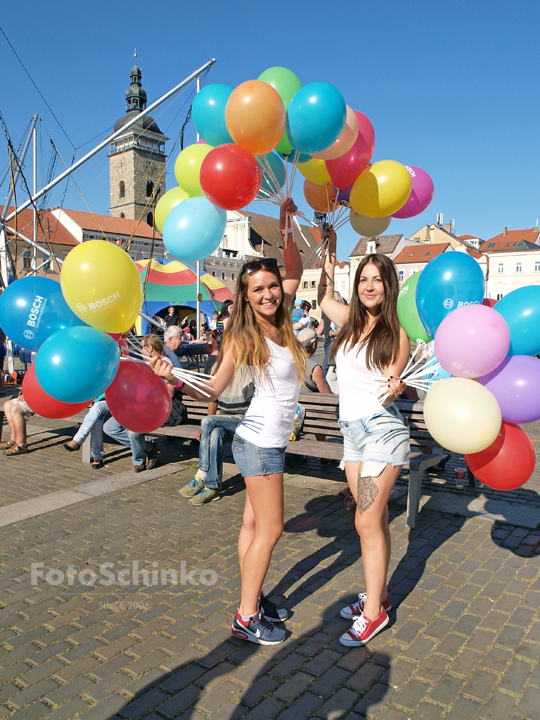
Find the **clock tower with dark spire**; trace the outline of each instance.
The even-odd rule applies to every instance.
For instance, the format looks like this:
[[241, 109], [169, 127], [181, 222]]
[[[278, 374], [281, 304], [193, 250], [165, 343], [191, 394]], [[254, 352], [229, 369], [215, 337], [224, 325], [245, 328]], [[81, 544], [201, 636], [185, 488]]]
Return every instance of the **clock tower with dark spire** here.
[[[133, 125], [111, 143], [109, 157], [110, 185], [110, 212], [111, 216], [145, 221], [152, 227], [155, 204], [165, 192], [165, 170], [166, 164], [165, 143], [169, 138], [161, 132], [155, 120], [147, 115]], [[126, 114], [117, 120], [114, 126], [115, 133], [145, 109], [147, 102], [147, 95], [142, 86], [142, 73], [136, 62], [137, 55], [135, 51], [135, 63], [130, 72], [131, 84], [125, 94], [127, 103]]]

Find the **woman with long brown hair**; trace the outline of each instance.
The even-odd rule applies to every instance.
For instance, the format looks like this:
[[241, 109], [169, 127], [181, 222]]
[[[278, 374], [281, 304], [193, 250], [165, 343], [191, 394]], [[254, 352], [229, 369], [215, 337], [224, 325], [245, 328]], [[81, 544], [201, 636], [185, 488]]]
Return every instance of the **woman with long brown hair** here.
[[[238, 638], [265, 645], [280, 643], [285, 639], [285, 630], [273, 625], [287, 619], [287, 610], [280, 609], [263, 594], [262, 588], [274, 546], [283, 532], [284, 512], [283, 479], [285, 449], [293, 427], [301, 381], [306, 371], [306, 356], [302, 346], [295, 337], [289, 307], [295, 296], [302, 274], [302, 260], [292, 236], [290, 215], [297, 209], [289, 198], [280, 209], [280, 225], [283, 235], [285, 275], [282, 279], [276, 259], [262, 258], [245, 263], [238, 277], [235, 299], [224, 336], [221, 361], [215, 375], [210, 381], [213, 391], [212, 400], [220, 395], [240, 368], [249, 368], [256, 388], [251, 403], [236, 431], [232, 445], [234, 458], [245, 481], [246, 495], [243, 522], [238, 541], [238, 550], [242, 581], [240, 605], [232, 624], [232, 633]], [[177, 381], [159, 361], [153, 361], [154, 371], [171, 382]], [[198, 397], [192, 390], [185, 387], [185, 391]]]
[[[387, 502], [393, 487], [409, 452], [409, 436], [402, 417], [393, 402], [406, 387], [399, 379], [409, 357], [409, 340], [397, 318], [398, 276], [393, 262], [383, 254], [368, 254], [360, 263], [355, 274], [349, 307], [333, 300], [336, 256], [336, 235], [331, 227], [325, 231], [330, 244], [319, 286], [319, 302], [321, 309], [340, 330], [333, 347], [339, 389], [340, 425], [344, 438], [344, 455], [346, 478], [357, 505], [355, 523], [360, 538], [366, 587], [366, 592], [359, 595], [358, 601], [340, 611], [342, 616], [354, 621], [352, 627], [340, 637], [340, 642], [347, 646], [363, 645], [388, 624], [388, 612], [391, 608], [386, 582], [391, 549]], [[386, 397], [380, 400], [381, 376], [387, 379]]]

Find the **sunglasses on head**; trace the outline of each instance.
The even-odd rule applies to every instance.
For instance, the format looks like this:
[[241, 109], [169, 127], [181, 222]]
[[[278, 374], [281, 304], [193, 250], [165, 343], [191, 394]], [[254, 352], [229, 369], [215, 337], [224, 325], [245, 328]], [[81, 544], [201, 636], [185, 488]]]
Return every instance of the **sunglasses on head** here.
[[243, 270], [249, 275], [253, 274], [262, 269], [271, 270], [269, 271], [277, 270], [278, 266], [277, 259], [273, 258], [267, 258], [254, 260], [248, 262], [243, 265]]

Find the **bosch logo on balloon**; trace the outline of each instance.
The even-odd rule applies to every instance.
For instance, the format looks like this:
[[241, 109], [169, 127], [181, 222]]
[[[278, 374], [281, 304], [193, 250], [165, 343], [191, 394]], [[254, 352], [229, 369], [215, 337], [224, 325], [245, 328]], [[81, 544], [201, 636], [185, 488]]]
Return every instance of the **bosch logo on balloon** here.
[[120, 293], [114, 293], [105, 298], [105, 297], [92, 303], [91, 301], [89, 304], [89, 308], [92, 310], [99, 310], [106, 307], [111, 304], [115, 303], [115, 302], [120, 300]]
[[35, 327], [39, 325], [39, 321], [40, 315], [46, 302], [45, 298], [39, 295], [35, 296], [27, 324], [28, 326]]
[[459, 301], [457, 305], [458, 308], [461, 307], [469, 305], [478, 304], [480, 304], [480, 301], [476, 300], [474, 301]]
[[26, 329], [23, 331], [23, 335], [26, 339], [30, 340], [33, 339], [34, 335], [34, 332], [31, 330]]
[[87, 309], [85, 305], [84, 304], [79, 302], [79, 303], [76, 304], [77, 310], [80, 312], [86, 312]]
[[443, 301], [443, 305], [445, 309], [450, 309], [454, 306], [454, 302], [453, 299], [449, 298], [448, 298]]

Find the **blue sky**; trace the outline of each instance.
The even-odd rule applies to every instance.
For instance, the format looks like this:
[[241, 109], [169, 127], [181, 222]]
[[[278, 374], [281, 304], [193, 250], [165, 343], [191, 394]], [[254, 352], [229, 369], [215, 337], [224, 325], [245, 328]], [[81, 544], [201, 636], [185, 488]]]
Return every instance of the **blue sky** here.
[[[455, 232], [488, 238], [508, 229], [533, 227], [540, 215], [538, 100], [540, 8], [536, 1], [478, 3], [460, 0], [445, 4], [426, 0], [329, 3], [318, 0], [308, 3], [280, 0], [271, 3], [227, 2], [186, 3], [179, 0], [163, 0], [159, 3], [93, 0], [87, 3], [31, 0], [5, 5], [0, 20], [0, 25], [61, 125], [62, 130], [0, 33], [0, 51], [3, 73], [1, 110], [14, 144], [20, 143], [33, 113], [41, 115], [40, 183], [44, 183], [50, 159], [48, 132], [68, 165], [76, 147], [79, 158], [109, 133], [116, 119], [125, 113], [125, 94], [135, 46], [150, 103], [211, 58], [218, 58], [206, 81], [236, 85], [277, 64], [292, 69], [304, 84], [319, 80], [334, 83], [350, 106], [369, 115], [376, 132], [375, 160], [391, 159], [424, 168], [435, 181], [435, 196], [431, 205], [420, 217], [393, 221], [387, 233], [411, 234], [443, 212], [445, 222], [455, 221]], [[84, 200], [74, 186], [61, 185], [51, 193], [47, 206], [61, 205], [107, 214], [109, 202], [108, 162], [105, 150], [75, 175]], [[191, 98], [188, 91], [153, 116], [173, 142], [179, 132]], [[348, 227], [339, 234], [338, 255], [345, 260], [359, 237]], [[297, 175], [294, 196], [301, 208], [311, 213], [302, 199], [301, 179]], [[3, 178], [7, 165], [7, 148], [3, 134], [0, 168]], [[273, 206], [255, 202], [251, 210], [274, 215]], [[196, 140], [192, 124], [186, 132], [186, 145]], [[171, 162], [168, 187], [175, 185]], [[26, 166], [31, 180], [31, 159]], [[6, 196], [5, 182], [0, 195]]]

